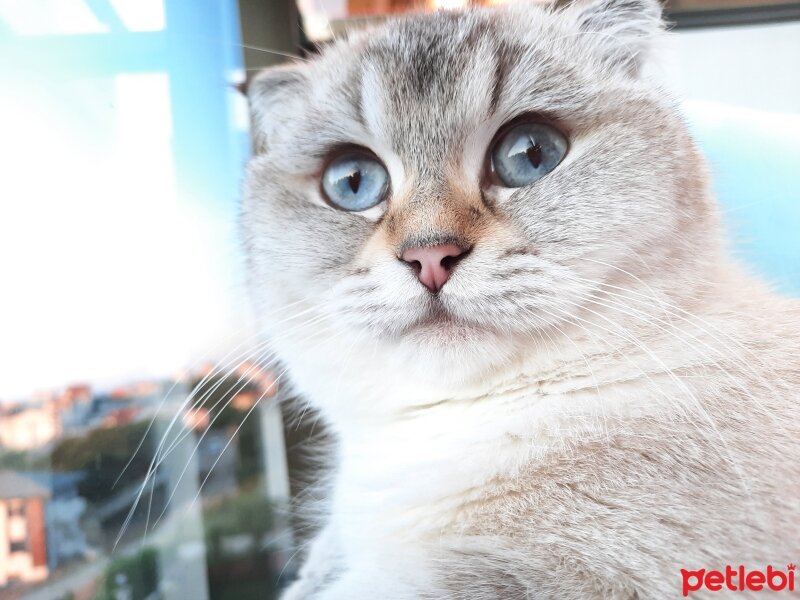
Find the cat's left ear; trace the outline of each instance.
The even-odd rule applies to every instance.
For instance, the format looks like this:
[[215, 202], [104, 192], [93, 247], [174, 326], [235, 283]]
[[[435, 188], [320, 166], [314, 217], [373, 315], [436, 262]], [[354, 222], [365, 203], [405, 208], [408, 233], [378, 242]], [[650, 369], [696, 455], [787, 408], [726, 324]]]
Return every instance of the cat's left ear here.
[[647, 60], [656, 39], [664, 28], [662, 17], [662, 4], [657, 0], [577, 0], [563, 9], [564, 13], [570, 16], [581, 33], [591, 37], [591, 43], [604, 60], [614, 67], [620, 68], [634, 75], [638, 74]]

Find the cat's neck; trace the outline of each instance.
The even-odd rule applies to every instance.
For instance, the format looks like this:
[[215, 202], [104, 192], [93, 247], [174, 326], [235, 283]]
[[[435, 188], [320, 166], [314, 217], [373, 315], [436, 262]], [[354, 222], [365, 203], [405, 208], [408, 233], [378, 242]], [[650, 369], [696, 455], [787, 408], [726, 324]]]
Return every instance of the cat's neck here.
[[[713, 369], [730, 360], [733, 367], [744, 359], [734, 330], [729, 329], [725, 314], [732, 307], [731, 294], [742, 283], [735, 271], [722, 283], [688, 295], [685, 303], [663, 298], [661, 304], [635, 304], [631, 287], [624, 307], [611, 305], [596, 324], [562, 329], [529, 341], [526, 351], [486, 372], [482, 377], [444, 391], [403, 374], [379, 354], [367, 353], [368, 359], [338, 371], [342, 385], [319, 388], [319, 395], [336, 390], [336, 396], [319, 397], [341, 440], [335, 509], [368, 523], [384, 522], [393, 528], [391, 535], [428, 531], [451, 524], [472, 496], [498, 477], [510, 477], [525, 465], [609, 436], [616, 425], [626, 427], [640, 419], [659, 421], [694, 404], [691, 372], [695, 369]], [[647, 320], [630, 318], [648, 306]]]
[[346, 528], [360, 530], [367, 526], [386, 529], [375, 536], [414, 538], [452, 526], [474, 498], [481, 496], [496, 480], [507, 480], [533, 462], [541, 462], [556, 453], [567, 452], [576, 445], [606, 438], [614, 421], [608, 418], [628, 420], [642, 416], [642, 397], [654, 396], [647, 418], [660, 411], [656, 390], [665, 395], [680, 392], [666, 374], [648, 373], [647, 356], [633, 356], [634, 348], [625, 348], [631, 352], [631, 364], [596, 357], [587, 361], [573, 356], [535, 375], [519, 373], [511, 378], [499, 378], [480, 387], [481, 392], [385, 413], [385, 418], [350, 418], [336, 425], [340, 436], [336, 493], [333, 510], [347, 521]]

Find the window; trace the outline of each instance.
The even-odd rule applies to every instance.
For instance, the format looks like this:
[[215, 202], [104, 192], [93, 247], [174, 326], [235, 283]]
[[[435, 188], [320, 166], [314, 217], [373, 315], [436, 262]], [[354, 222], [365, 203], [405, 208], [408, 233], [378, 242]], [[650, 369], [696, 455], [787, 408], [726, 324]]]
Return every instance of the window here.
[[139, 599], [177, 589], [184, 598], [269, 598], [289, 550], [278, 513], [287, 492], [281, 492], [282, 441], [263, 433], [280, 425], [280, 412], [260, 398], [264, 387], [247, 370], [211, 372], [208, 368], [233, 348], [250, 345], [252, 329], [245, 319], [235, 240], [239, 184], [250, 147], [246, 103], [234, 86], [244, 78], [238, 2], [225, 0], [198, 5], [180, 0], [46, 0], [0, 4], [0, 53], [16, 57], [0, 66], [5, 84], [0, 92], [0, 158], [4, 165], [0, 196], [14, 201], [0, 203], [0, 257], [0, 273], [4, 282], [0, 358], [8, 366], [0, 380], [0, 501], [22, 492], [42, 502], [12, 505], [11, 513], [26, 518], [27, 542], [0, 538], [14, 552], [30, 551], [35, 568], [8, 575], [0, 564], [0, 596], [10, 576], [33, 597], [54, 598], [73, 591], [97, 600], [116, 597]]
[[796, 21], [800, 16], [800, 7], [791, 0], [667, 0], [666, 8], [669, 18], [677, 28], [688, 28], [718, 26], [747, 25]]

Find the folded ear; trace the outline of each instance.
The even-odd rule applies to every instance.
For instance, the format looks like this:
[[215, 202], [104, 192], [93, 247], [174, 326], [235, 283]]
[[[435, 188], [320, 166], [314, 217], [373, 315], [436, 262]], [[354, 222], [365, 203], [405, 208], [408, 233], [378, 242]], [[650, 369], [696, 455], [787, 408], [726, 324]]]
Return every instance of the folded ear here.
[[634, 75], [638, 74], [646, 61], [654, 41], [663, 30], [662, 9], [659, 0], [579, 0], [565, 7], [564, 12], [572, 18], [580, 32], [592, 38], [588, 42], [595, 46], [599, 54], [612, 66], [621, 68]]
[[301, 66], [295, 65], [282, 65], [265, 69], [259, 72], [251, 79], [245, 83], [245, 92], [250, 107], [251, 127], [251, 133], [254, 143], [254, 151], [259, 154], [266, 149], [275, 127], [285, 120], [291, 107], [297, 105], [297, 101], [306, 86], [306, 77]]

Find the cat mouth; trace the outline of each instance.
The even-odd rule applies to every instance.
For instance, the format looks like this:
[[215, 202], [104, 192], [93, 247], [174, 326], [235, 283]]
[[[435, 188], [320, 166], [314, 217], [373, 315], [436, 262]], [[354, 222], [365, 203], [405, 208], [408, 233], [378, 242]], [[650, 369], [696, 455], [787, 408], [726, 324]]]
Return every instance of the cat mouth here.
[[481, 327], [458, 316], [444, 307], [439, 301], [433, 302], [430, 309], [426, 314], [409, 325], [406, 332], [412, 334], [424, 332], [442, 334], [450, 334], [455, 336], [462, 335], [467, 332], [473, 332], [481, 328]]
[[461, 323], [461, 320], [457, 317], [440, 302], [437, 297], [431, 301], [429, 310], [421, 317], [410, 326], [415, 328], [426, 327], [434, 327], [444, 325]]

